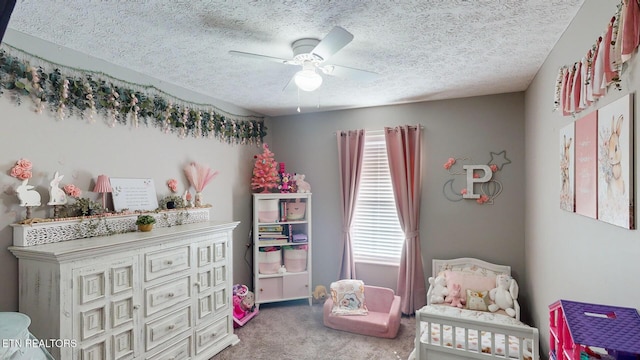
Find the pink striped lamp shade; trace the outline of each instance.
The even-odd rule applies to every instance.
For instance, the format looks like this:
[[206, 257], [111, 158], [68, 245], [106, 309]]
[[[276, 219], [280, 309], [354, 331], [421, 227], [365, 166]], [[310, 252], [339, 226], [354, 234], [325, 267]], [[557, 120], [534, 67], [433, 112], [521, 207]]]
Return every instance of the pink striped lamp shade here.
[[102, 194], [102, 205], [106, 210], [106, 197], [105, 193], [109, 193], [112, 192], [112, 186], [111, 188], [109, 177], [105, 175], [99, 175], [97, 179], [96, 184], [93, 190], [93, 192], [100, 193]]

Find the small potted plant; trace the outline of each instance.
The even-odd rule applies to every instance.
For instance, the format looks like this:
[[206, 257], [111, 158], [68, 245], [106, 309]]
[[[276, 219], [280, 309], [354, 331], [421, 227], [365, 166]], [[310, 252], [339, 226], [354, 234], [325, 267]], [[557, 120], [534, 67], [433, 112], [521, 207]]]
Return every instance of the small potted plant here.
[[147, 232], [152, 230], [153, 225], [156, 221], [156, 220], [153, 216], [149, 215], [140, 215], [137, 217], [136, 224], [138, 227], [139, 231]]

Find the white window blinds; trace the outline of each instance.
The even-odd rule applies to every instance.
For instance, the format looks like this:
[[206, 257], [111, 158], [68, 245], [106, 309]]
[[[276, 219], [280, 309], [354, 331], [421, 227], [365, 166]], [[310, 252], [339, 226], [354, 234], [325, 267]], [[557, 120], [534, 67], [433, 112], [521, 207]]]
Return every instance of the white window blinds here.
[[404, 239], [404, 235], [398, 220], [389, 169], [384, 135], [383, 131], [366, 131], [365, 136], [362, 173], [351, 232], [354, 257], [355, 262], [365, 262], [395, 264], [399, 264]]

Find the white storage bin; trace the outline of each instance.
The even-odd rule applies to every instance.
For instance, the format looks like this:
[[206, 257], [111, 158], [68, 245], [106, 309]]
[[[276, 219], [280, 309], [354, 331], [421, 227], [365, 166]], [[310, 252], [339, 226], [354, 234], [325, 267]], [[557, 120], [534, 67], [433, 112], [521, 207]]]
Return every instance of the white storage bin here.
[[258, 201], [258, 221], [266, 223], [272, 222], [276, 222], [278, 220], [279, 210], [279, 199], [264, 199]]
[[273, 274], [277, 273], [280, 268], [282, 263], [281, 250], [274, 251], [258, 251], [258, 258], [259, 272], [262, 274]]
[[306, 271], [307, 267], [307, 249], [284, 249], [284, 265], [288, 273], [289, 272], [301, 272]]

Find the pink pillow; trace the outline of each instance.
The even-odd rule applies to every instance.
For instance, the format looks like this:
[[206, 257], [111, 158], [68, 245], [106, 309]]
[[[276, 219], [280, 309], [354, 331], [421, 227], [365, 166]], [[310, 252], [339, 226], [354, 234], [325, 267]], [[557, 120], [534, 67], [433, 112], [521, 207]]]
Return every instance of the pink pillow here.
[[466, 295], [466, 290], [469, 289], [476, 291], [488, 291], [496, 287], [496, 283], [495, 276], [486, 276], [476, 275], [458, 271], [445, 270], [445, 276], [447, 284], [447, 288], [449, 288], [454, 284], [459, 284], [461, 287], [461, 293]]

